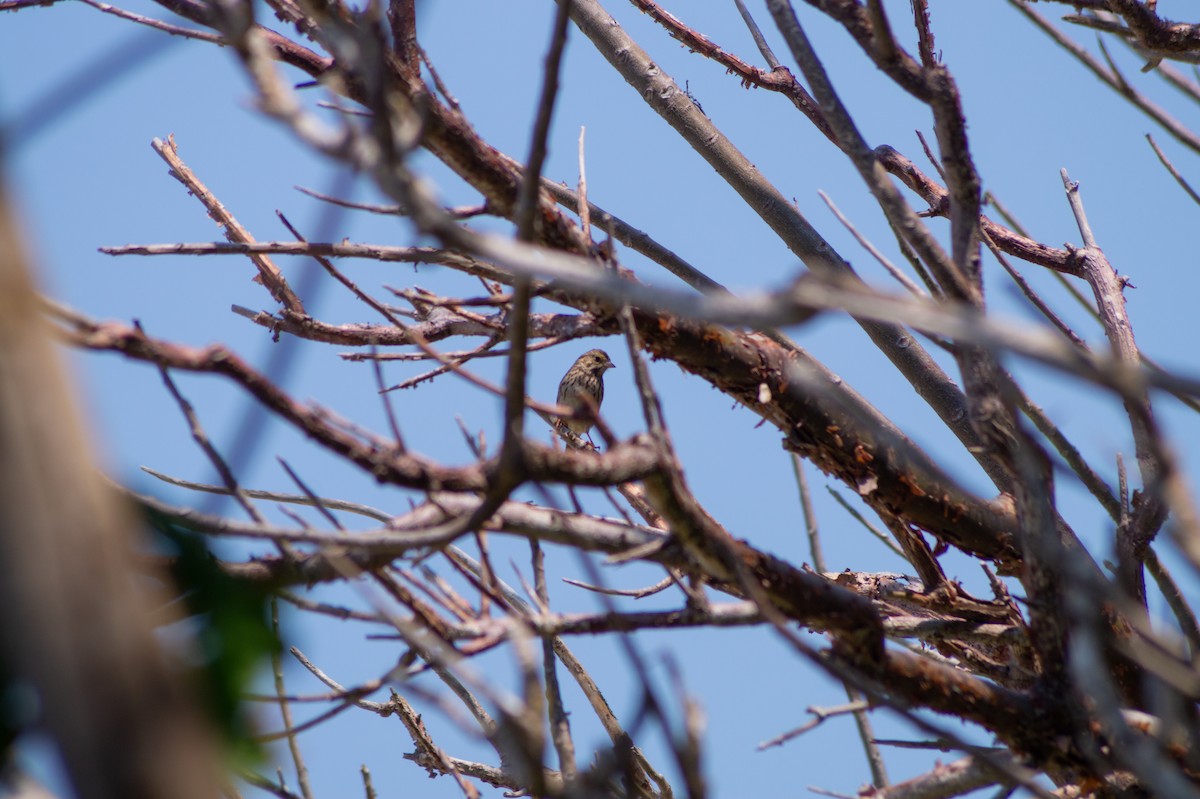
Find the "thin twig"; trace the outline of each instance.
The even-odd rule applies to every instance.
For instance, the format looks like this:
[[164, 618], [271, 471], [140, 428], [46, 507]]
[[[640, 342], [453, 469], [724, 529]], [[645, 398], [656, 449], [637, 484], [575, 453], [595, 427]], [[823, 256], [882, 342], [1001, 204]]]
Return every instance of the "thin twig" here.
[[[314, 799], [309, 781], [307, 768], [295, 734], [283, 675], [281, 659], [278, 651], [273, 648], [271, 656], [274, 681], [280, 714], [301, 792], [305, 799]], [[277, 602], [272, 598], [271, 605], [271, 618], [272, 632], [277, 640], [281, 640]]]
[[1152, 134], [1147, 133], [1146, 139], [1164, 167], [1195, 203], [1200, 204], [1200, 195], [1193, 189], [1189, 183], [1178, 171], [1158, 145], [1154, 140]]
[[[864, 700], [862, 694], [851, 683], [843, 682], [844, 688], [852, 705], [862, 705], [853, 711], [856, 725], [871, 772], [873, 785], [878, 789], [886, 787], [890, 783], [884, 759], [878, 747], [874, 742], [874, 733], [868, 712], [869, 706]], [[793, 453], [792, 463], [798, 487], [803, 517], [809, 541], [814, 567], [822, 575], [828, 571], [820, 546], [819, 530], [802, 461]], [[759, 749], [766, 748], [765, 744], [760, 744]], [[775, 739], [781, 744], [785, 739]], [[809, 712], [814, 712], [814, 708], [809, 708]]]
[[827, 490], [842, 507], [871, 534], [907, 563], [907, 556], [891, 536], [880, 530], [863, 516], [859, 510], [851, 506], [836, 489], [826, 486]]
[[758, 49], [772, 70], [777, 69], [782, 66], [767, 42], [759, 27], [742, 0], [734, 0], [735, 4], [747, 27]]
[[625, 596], [639, 599], [659, 593], [677, 582], [674, 577], [668, 576], [656, 584], [646, 587], [635, 589], [618, 589], [595, 585], [569, 578], [562, 578], [563, 582], [586, 590], [613, 596]]
[[[152, 140], [152, 148], [171, 168], [170, 174], [184, 185], [190, 194], [196, 197], [204, 206], [210, 215], [220, 226], [230, 242], [236, 244], [253, 244], [256, 240], [236, 219], [187, 166], [181, 159], [173, 136], [168, 136], [166, 142], [156, 138]], [[250, 259], [257, 269], [259, 278], [275, 300], [288, 311], [303, 315], [305, 310], [301, 300], [290, 287], [279, 269], [265, 254], [251, 254]]]
[[[871, 705], [864, 700], [855, 700], [845, 705], [828, 708], [812, 706], [808, 707], [807, 712], [814, 717], [804, 724], [778, 736], [757, 745], [759, 751], [781, 745], [824, 723], [827, 719], [850, 714], [856, 714], [869, 709]], [[877, 783], [876, 787], [884, 787]]]
[[[568, 783], [573, 782], [576, 776], [575, 748], [571, 733], [570, 723], [564, 705], [556, 668], [557, 660], [554, 650], [554, 643], [552, 637], [542, 637], [543, 667], [548, 716], [551, 729], [551, 738], [558, 756], [560, 772]], [[548, 609], [550, 604], [544, 565], [544, 556], [540, 546], [536, 541], [530, 541], [535, 584], [535, 594], [541, 606]]]
[[[367, 505], [336, 499], [323, 497], [319, 500], [325, 507], [357, 514], [378, 521], [387, 522], [393, 515]], [[166, 483], [201, 492], [217, 494], [230, 494], [231, 490], [225, 486], [189, 481], [167, 475], [145, 466], [141, 466], [142, 471]], [[316, 504], [310, 496], [271, 491], [242, 488], [242, 492], [246, 497], [294, 504], [311, 505]]]
[[1143, 562], [1157, 584], [1164, 599], [1175, 617], [1180, 630], [1188, 644], [1190, 651], [1190, 657], [1194, 664], [1200, 656], [1200, 623], [1181, 590], [1166, 567], [1159, 559], [1153, 547], [1149, 547], [1144, 551]]
[[902, 272], [867, 239], [857, 229], [840, 211], [829, 196], [823, 191], [818, 190], [818, 194], [836, 217], [866, 251], [881, 264], [889, 274], [914, 295], [926, 297], [930, 295]]
[[226, 41], [220, 35], [178, 26], [128, 11], [112, 5], [94, 0], [82, 0], [87, 4], [105, 13], [173, 35], [219, 45], [223, 45]]

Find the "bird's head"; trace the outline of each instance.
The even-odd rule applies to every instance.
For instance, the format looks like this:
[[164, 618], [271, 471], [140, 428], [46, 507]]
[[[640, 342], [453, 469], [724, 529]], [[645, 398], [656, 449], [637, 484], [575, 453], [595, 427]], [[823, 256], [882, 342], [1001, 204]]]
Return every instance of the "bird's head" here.
[[607, 353], [599, 349], [594, 349], [585, 353], [578, 359], [577, 364], [591, 372], [599, 375], [608, 369], [615, 368]]

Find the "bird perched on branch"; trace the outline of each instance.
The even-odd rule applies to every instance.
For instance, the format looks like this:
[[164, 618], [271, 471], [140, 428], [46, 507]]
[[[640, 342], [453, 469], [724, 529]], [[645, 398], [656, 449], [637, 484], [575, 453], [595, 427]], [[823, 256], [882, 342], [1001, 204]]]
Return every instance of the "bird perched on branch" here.
[[599, 349], [592, 349], [580, 356], [567, 372], [560, 383], [556, 403], [572, 410], [571, 417], [563, 417], [558, 420], [579, 437], [589, 434], [604, 396], [603, 373], [614, 366], [606, 352]]

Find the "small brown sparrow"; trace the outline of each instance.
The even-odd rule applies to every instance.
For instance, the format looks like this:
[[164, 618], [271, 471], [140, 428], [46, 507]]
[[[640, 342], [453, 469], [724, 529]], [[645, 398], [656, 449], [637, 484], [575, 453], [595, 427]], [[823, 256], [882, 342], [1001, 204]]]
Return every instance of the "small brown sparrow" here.
[[603, 373], [614, 366], [606, 352], [594, 348], [580, 356], [567, 372], [560, 383], [557, 398], [557, 404], [569, 408], [573, 412], [571, 417], [561, 417], [559, 421], [578, 436], [588, 435], [604, 396]]

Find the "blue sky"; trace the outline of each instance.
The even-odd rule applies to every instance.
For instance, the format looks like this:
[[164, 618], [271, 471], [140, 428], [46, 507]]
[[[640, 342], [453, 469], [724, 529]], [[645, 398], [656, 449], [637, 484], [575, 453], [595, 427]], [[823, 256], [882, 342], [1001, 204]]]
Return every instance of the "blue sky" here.
[[[330, 211], [292, 188], [297, 185], [382, 200], [364, 181], [352, 182], [253, 110], [248, 86], [231, 54], [201, 43], [170, 40], [73, 2], [0, 16], [0, 118], [10, 133], [8, 179], [47, 293], [98, 318], [139, 319], [151, 335], [196, 345], [220, 341], [261, 366], [279, 345], [229, 307], [272, 308], [246, 260], [231, 258], [111, 258], [96, 251], [102, 245], [218, 240], [218, 230], [150, 149], [150, 139], [174, 134], [184, 159], [258, 240], [290, 238], [274, 214], [280, 210], [308, 236], [400, 245], [419, 240], [405, 220]], [[1079, 242], [1058, 173], [1065, 166], [1080, 184], [1093, 229], [1111, 262], [1138, 287], [1126, 296], [1142, 350], [1169, 366], [1194, 371], [1200, 277], [1192, 226], [1198, 212], [1161, 167], [1142, 137], [1151, 131], [1184, 174], [1200, 174], [1198, 161], [1066, 57], [1004, 2], [931, 2], [938, 49], [958, 80], [983, 181], [1042, 242]], [[545, 175], [574, 184], [578, 130], [586, 126], [589, 195], [733, 289], [771, 289], [797, 275], [798, 263], [772, 234], [574, 31], [568, 52]], [[807, 705], [841, 703], [840, 688], [798, 660], [769, 632], [757, 630], [645, 634], [636, 639], [668, 691], [662, 658], [673, 658], [705, 710], [713, 796], [801, 795], [809, 784], [852, 793], [868, 774], [849, 721], [841, 720], [782, 748], [758, 754], [754, 745], [804, 721]], [[679, 83], [686, 83], [712, 119], [868, 279], [888, 286], [886, 277], [825, 208], [816, 191], [824, 190], [870, 239], [898, 261], [890, 234], [853, 169], [782, 97], [751, 89], [670, 39], [647, 18], [614, 0], [608, 9]], [[706, 507], [736, 535], [799, 563], [808, 559], [792, 472], [778, 435], [725, 396], [667, 362], [651, 367], [691, 486]], [[524, 158], [553, 10], [551, 2], [461, 0], [421, 4], [421, 39], [442, 77], [483, 136], [510, 156]], [[193, 498], [140, 474], [141, 465], [189, 479], [211, 481], [210, 470], [152, 368], [106, 356], [74, 356], [81, 400], [105, 466], [119, 478], [183, 504]], [[353, 794], [360, 762], [371, 766], [381, 795], [458, 796], [450, 779], [431, 781], [398, 755], [413, 748], [399, 723], [351, 711], [303, 737], [318, 797]], [[987, 488], [973, 464], [852, 322], [831, 316], [789, 332], [980, 492]], [[890, 86], [840, 30], [805, 10], [802, 20], [869, 144], [891, 144], [924, 166], [914, 129], [930, 135], [928, 113]], [[451, 376], [393, 398], [409, 446], [451, 463], [469, 460], [455, 417], [498, 442], [499, 402]], [[410, 497], [332, 461], [286, 427], [270, 426], [240, 479], [248, 487], [294, 490], [273, 456], [284, 457], [319, 493], [403, 511]], [[1012, 362], [1037, 400], [1111, 480], [1115, 452], [1132, 453], [1119, 405], [1057, 373]], [[296, 397], [312, 398], [375, 430], [386, 429], [369, 366], [341, 362], [338, 347], [301, 345], [286, 385]], [[394, 642], [364, 641], [361, 624], [309, 622], [293, 615], [289, 628], [300, 648], [345, 685], [378, 677], [396, 661]], [[555, 347], [531, 359], [531, 395], [549, 402], [569, 362], [590, 346], [605, 346], [618, 366], [607, 378], [605, 417], [622, 436], [638, 432], [642, 420], [623, 343], [616, 339]], [[825, 477], [809, 471], [830, 569], [901, 570], [827, 495]], [[216, 379], [179, 374], [178, 380], [216, 441], [230, 448], [248, 406], [242, 393]], [[623, 720], [631, 718], [639, 698], [615, 641], [572, 640]], [[732, 3], [689, 3], [676, 10], [685, 21], [753, 64], [761, 61]], [[445, 292], [477, 292], [468, 279], [439, 270], [363, 262], [343, 265], [363, 287], [418, 285]], [[148, 52], [138, 67], [99, 82], [64, 113], [31, 126], [32, 112], [54, 91], [112, 72], [116, 57]], [[1063, 511], [1102, 558], [1111, 528], [1066, 478], [1059, 489]], [[318, 278], [305, 301], [329, 322], [374, 321], [338, 287]], [[1114, 52], [1126, 75], [1195, 130], [1198, 116], [1128, 53]], [[1191, 474], [1200, 437], [1195, 418], [1161, 397], [1158, 408]], [[1004, 317], [1022, 324], [1040, 324], [989, 260], [990, 303]], [[1022, 270], [1099, 347], [1104, 337], [1037, 266]], [[427, 156], [417, 162], [451, 205], [479, 200]], [[479, 760], [490, 755], [430, 711], [426, 717], [451, 753]], [[603, 738], [578, 695], [569, 698], [582, 752]], [[604, 569], [611, 584], [633, 588], [659, 579], [647, 566]], [[550, 590], [559, 609], [598, 609], [595, 597], [559, 583]], [[930, 756], [888, 752], [894, 780], [920, 773]], [[671, 285], [674, 278], [627, 251], [622, 260], [647, 281]], [[947, 572], [984, 593], [975, 565], [948, 557]], [[508, 680], [512, 657], [498, 653], [481, 659], [479, 668]], [[908, 46], [907, 2], [888, 2], [898, 34]], [[570, 553], [550, 552], [552, 575], [578, 575]], [[292, 690], [312, 694], [322, 688], [297, 667], [289, 672]], [[668, 766], [660, 735], [642, 740], [655, 763]], [[499, 545], [528, 572], [525, 546], [517, 542]], [[914, 737], [880, 713], [882, 737]], [[292, 281], [311, 268], [299, 259], [279, 259]], [[478, 362], [479, 373], [499, 380], [503, 362]], [[387, 367], [393, 383], [425, 367]], [[363, 596], [344, 590], [325, 594], [361, 605]], [[666, 608], [679, 600], [660, 596], [641, 605]], [[155, 6], [137, 1], [129, 9], [155, 15]]]

